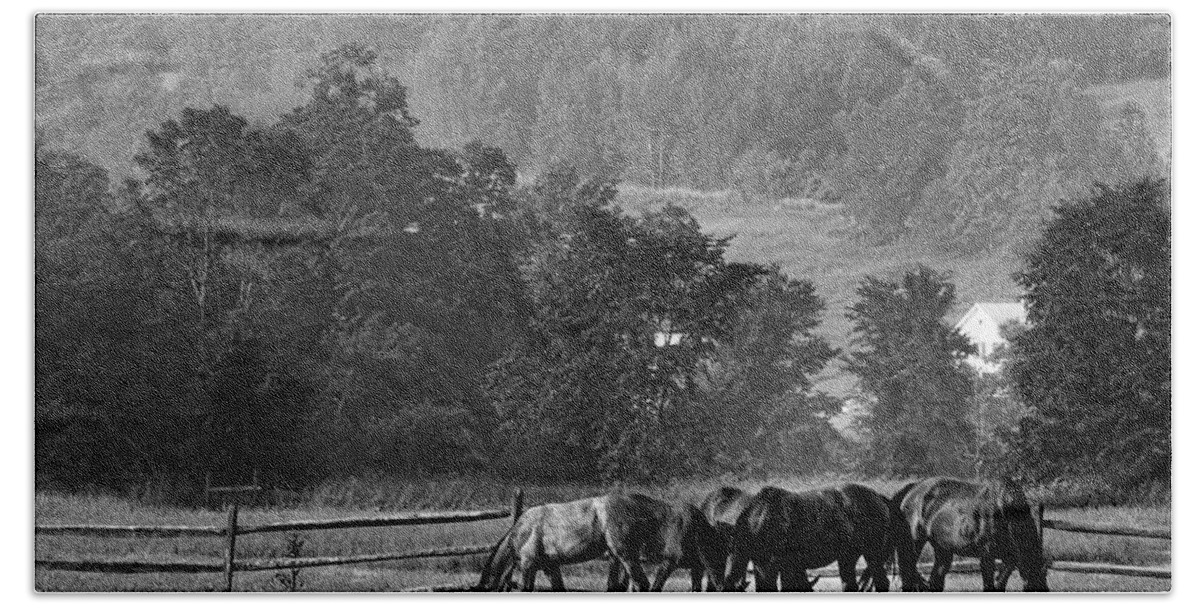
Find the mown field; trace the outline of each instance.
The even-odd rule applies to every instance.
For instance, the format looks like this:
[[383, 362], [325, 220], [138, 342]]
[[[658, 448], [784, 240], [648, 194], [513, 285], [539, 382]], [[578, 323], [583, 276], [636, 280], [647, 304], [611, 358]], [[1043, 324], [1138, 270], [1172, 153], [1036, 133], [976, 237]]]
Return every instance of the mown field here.
[[[426, 483], [379, 484], [350, 481], [326, 486], [298, 498], [298, 506], [242, 509], [239, 522], [248, 525], [303, 519], [327, 519], [435, 509], [503, 507], [509, 503], [511, 488], [505, 484], [463, 480]], [[300, 534], [302, 556], [333, 556], [391, 552], [447, 546], [490, 545], [502, 535], [508, 524], [504, 520], [445, 525], [306, 532]], [[464, 557], [316, 568], [300, 571], [295, 580], [298, 591], [397, 591], [413, 587], [473, 584], [477, 579], [482, 557]], [[39, 493], [34, 501], [37, 524], [124, 524], [225, 525], [222, 511], [147, 505], [112, 496]], [[223, 551], [220, 539], [99, 539], [75, 536], [48, 536], [35, 539], [35, 558], [74, 559], [98, 558], [163, 561], [190, 559], [219, 562]], [[1058, 560], [1165, 566], [1171, 564], [1170, 541], [1092, 535], [1046, 530], [1047, 557]], [[223, 580], [220, 574], [91, 574], [36, 569], [34, 583], [37, 591], [214, 591]], [[1170, 507], [1164, 506], [1118, 506], [1049, 508], [1046, 517], [1088, 523], [1115, 523], [1156, 528], [1170, 528]], [[713, 480], [674, 483], [663, 487], [630, 488], [668, 499], [697, 500], [719, 485], [736, 485], [752, 491], [767, 483], [797, 491], [839, 482], [835, 476], [813, 479], [772, 479], [763, 481]], [[1051, 589], [1065, 591], [1169, 591], [1171, 581], [1115, 576], [1050, 572]], [[289, 554], [289, 533], [269, 533], [238, 537], [238, 559], [278, 557]], [[596, 486], [526, 486], [526, 506], [599, 494], [609, 489]], [[287, 592], [292, 582], [287, 573], [238, 573], [235, 586], [238, 591]], [[605, 564], [594, 562], [563, 569], [569, 589], [603, 591]], [[952, 590], [973, 591], [980, 589], [978, 574], [953, 574], [947, 583]], [[867, 484], [886, 494], [902, 486], [903, 480], [876, 480]], [[668, 591], [686, 591], [689, 587], [686, 572], [679, 571], [668, 584]], [[836, 577], [825, 577], [817, 584], [818, 591], [837, 591]], [[1021, 588], [1017, 576], [1009, 590]]]

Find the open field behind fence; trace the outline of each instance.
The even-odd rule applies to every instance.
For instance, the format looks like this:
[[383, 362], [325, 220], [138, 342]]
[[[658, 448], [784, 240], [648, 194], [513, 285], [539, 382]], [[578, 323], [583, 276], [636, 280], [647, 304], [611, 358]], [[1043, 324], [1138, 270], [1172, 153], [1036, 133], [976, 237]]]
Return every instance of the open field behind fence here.
[[[379, 591], [460, 589], [476, 582], [484, 555], [508, 526], [513, 509], [521, 504], [506, 508], [421, 514], [385, 514], [372, 510], [324, 509], [246, 509], [238, 512], [234, 590]], [[111, 498], [84, 499], [52, 495], [38, 495], [35, 559], [41, 562], [35, 574], [35, 587], [43, 591], [222, 590], [226, 585], [225, 567], [228, 562], [228, 513], [180, 509], [148, 508]], [[1047, 558], [1052, 560], [1051, 589], [1085, 591], [1161, 591], [1170, 590], [1170, 513], [1168, 508], [1108, 507], [1102, 508], [1050, 510], [1046, 514], [1045, 539]], [[603, 591], [604, 566], [598, 562], [565, 569], [569, 589]], [[976, 563], [961, 562], [947, 585], [952, 590], [979, 590]], [[818, 591], [838, 589], [835, 571], [829, 570], [818, 585]], [[666, 589], [684, 592], [688, 587], [687, 577], [680, 571]], [[123, 574], [116, 572], [156, 570], [156, 564], [175, 571]], [[1009, 589], [1020, 589], [1019, 576], [1015, 575]], [[300, 539], [299, 550], [288, 542]]]

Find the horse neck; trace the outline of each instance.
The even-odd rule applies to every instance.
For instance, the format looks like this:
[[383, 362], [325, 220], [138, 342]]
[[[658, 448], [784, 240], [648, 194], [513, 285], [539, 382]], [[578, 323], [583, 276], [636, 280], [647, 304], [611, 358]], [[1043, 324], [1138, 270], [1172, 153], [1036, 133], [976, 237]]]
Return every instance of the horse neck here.
[[1042, 550], [1030, 506], [1019, 488], [1003, 487], [998, 493], [995, 510], [995, 523], [1001, 542], [1005, 545], [1001, 550], [1022, 569], [1034, 567], [1041, 563], [1042, 557]]

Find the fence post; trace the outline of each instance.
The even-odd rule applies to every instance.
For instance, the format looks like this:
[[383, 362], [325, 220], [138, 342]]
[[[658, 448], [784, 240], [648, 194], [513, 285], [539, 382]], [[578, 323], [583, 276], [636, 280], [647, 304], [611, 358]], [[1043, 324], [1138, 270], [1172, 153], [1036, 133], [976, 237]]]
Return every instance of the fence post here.
[[1037, 513], [1036, 522], [1038, 538], [1039, 543], [1043, 543], [1044, 533], [1044, 517], [1045, 507], [1044, 503], [1039, 503], [1037, 507]]
[[225, 561], [225, 582], [223, 591], [227, 592], [231, 592], [233, 588], [233, 580], [235, 568], [235, 552], [238, 506], [236, 500], [228, 511], [227, 538]]
[[513, 525], [515, 525], [523, 512], [523, 506], [524, 496], [523, 489], [518, 488], [514, 494], [512, 501], [511, 514], [511, 521]]
[[1049, 562], [1045, 558], [1044, 535], [1044, 521], [1045, 503], [1039, 502], [1037, 507], [1036, 526], [1038, 540], [1039, 550], [1043, 557], [1043, 562]]

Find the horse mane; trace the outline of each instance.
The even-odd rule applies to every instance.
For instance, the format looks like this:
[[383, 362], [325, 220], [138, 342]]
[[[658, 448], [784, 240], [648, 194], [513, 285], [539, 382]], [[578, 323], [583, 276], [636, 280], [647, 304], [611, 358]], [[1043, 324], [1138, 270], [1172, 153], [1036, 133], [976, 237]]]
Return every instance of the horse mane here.
[[904, 486], [892, 496], [891, 500], [894, 505], [898, 509], [906, 496], [920, 481], [913, 481]]

